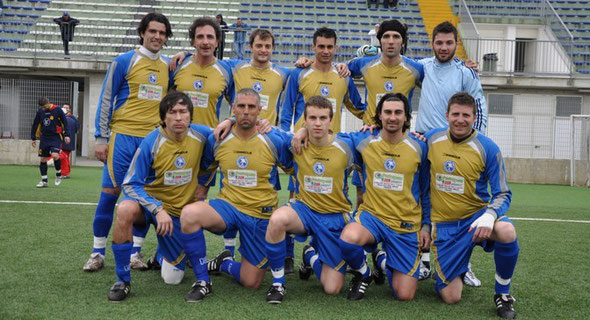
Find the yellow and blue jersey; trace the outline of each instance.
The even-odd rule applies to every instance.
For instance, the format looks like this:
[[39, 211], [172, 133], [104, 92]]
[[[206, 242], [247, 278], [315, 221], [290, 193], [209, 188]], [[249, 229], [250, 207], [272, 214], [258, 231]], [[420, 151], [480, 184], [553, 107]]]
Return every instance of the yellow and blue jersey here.
[[224, 97], [231, 103], [233, 96], [233, 84], [231, 68], [227, 62], [216, 60], [207, 66], [202, 66], [195, 61], [193, 56], [187, 56], [177, 69], [174, 75], [174, 83], [177, 90], [183, 92], [189, 96], [192, 101], [194, 107], [192, 123], [201, 124], [213, 128], [217, 126], [219, 122], [219, 115], [222, 102]]
[[213, 135], [211, 129], [205, 126], [191, 124], [186, 137], [180, 142], [170, 139], [162, 128], [158, 128], [149, 134], [141, 143], [135, 154], [123, 183], [122, 188], [126, 195], [138, 201], [141, 206], [154, 215], [161, 206], [172, 216], [180, 217], [181, 211], [183, 207], [195, 201], [202, 156], [208, 137]]
[[257, 68], [247, 61], [233, 59], [228, 61], [232, 67], [232, 72], [234, 84], [234, 99], [236, 93], [243, 88], [251, 88], [257, 92], [260, 96], [260, 100], [262, 108], [258, 118], [268, 120], [272, 125], [276, 125], [278, 120], [278, 114], [280, 105], [281, 95], [286, 84], [290, 70], [273, 64], [266, 68]]
[[294, 168], [294, 174], [296, 178], [296, 194], [295, 198], [303, 203], [313, 210], [319, 213], [333, 213], [350, 212], [351, 208], [351, 203], [347, 195], [347, 180], [350, 173], [355, 165], [355, 156], [354, 147], [351, 139], [344, 137], [338, 137], [334, 136], [328, 145], [322, 146], [317, 146], [309, 143], [308, 148], [303, 150], [302, 154], [293, 154]]
[[160, 123], [159, 112], [159, 106], [161, 99], [166, 95], [170, 85], [171, 74], [169, 70], [170, 61], [159, 53], [153, 54], [142, 47], [123, 54], [114, 59], [107, 72], [100, 94], [95, 123], [95, 137], [107, 140], [112, 132], [143, 138], [157, 127]]
[[381, 97], [388, 93], [400, 93], [407, 97], [410, 102], [412, 99], [413, 91], [416, 86], [419, 86], [424, 78], [423, 65], [403, 56], [400, 63], [391, 67], [385, 65], [381, 60], [381, 55], [372, 56], [356, 58], [348, 62], [348, 66], [352, 77], [363, 77], [365, 85], [365, 100], [367, 107], [362, 119], [365, 124], [375, 124], [373, 118], [376, 113], [376, 107]]
[[362, 168], [364, 180], [363, 202], [359, 207], [359, 211], [367, 211], [376, 217], [392, 229], [401, 233], [418, 232], [421, 228], [421, 224], [430, 224], [429, 173], [426, 144], [406, 132], [404, 137], [400, 142], [393, 144], [383, 139], [379, 131], [375, 130], [373, 134], [360, 132], [340, 135], [351, 137], [356, 150], [360, 155], [357, 159], [357, 165]]
[[35, 140], [39, 138], [43, 140], [51, 140], [49, 139], [61, 140], [66, 133], [66, 127], [67, 119], [61, 108], [53, 104], [47, 109], [39, 108], [34, 119], [31, 130], [31, 140]]
[[305, 102], [312, 96], [319, 95], [328, 99], [332, 105], [333, 113], [333, 120], [330, 128], [332, 132], [337, 133], [341, 131], [341, 114], [342, 106], [344, 106], [357, 116], [361, 114], [358, 112], [365, 110], [365, 106], [351, 77], [341, 78], [333, 65], [329, 72], [321, 72], [313, 67], [309, 67], [304, 69], [296, 68], [291, 71], [283, 99], [280, 117], [280, 128], [286, 131], [290, 131], [292, 122], [294, 125], [294, 132], [303, 126], [304, 120], [303, 116], [304, 112]]
[[[453, 141], [447, 128], [440, 128], [429, 131], [426, 136], [428, 140], [428, 157], [431, 172], [430, 181], [432, 216], [432, 222], [445, 222], [461, 220], [470, 217], [483, 209], [495, 216], [502, 217], [508, 211], [511, 201], [512, 194], [508, 186], [503, 158], [497, 145], [490, 139], [474, 130], [471, 136], [458, 143]], [[488, 190], [488, 183], [490, 188], [491, 196]]]
[[221, 172], [221, 182], [218, 197], [228, 202], [243, 213], [256, 218], [269, 219], [271, 214], [275, 210], [278, 203], [278, 198], [276, 189], [279, 182], [277, 164], [288, 168], [292, 166], [288, 151], [289, 144], [274, 130], [266, 134], [257, 134], [247, 139], [240, 138], [233, 131], [222, 140], [217, 143], [214, 136], [210, 136], [204, 152], [202, 167], [211, 177], [203, 184], [206, 186], [210, 185], [213, 177], [212, 173], [219, 167]]

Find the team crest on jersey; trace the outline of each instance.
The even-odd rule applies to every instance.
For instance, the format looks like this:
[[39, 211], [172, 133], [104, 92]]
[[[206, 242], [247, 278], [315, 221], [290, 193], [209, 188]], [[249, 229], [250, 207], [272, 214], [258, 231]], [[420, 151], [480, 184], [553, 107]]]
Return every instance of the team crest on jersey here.
[[180, 156], [179, 156], [175, 159], [174, 163], [175, 167], [179, 169], [183, 168], [186, 164], [186, 161], [184, 157]]
[[320, 92], [323, 97], [327, 97], [330, 93], [329, 87], [327, 86], [322, 86], [320, 90]]
[[43, 121], [43, 125], [45, 126], [49, 126], [51, 123], [51, 119], [49, 118], [44, 118]]
[[242, 169], [246, 168], [248, 165], [248, 161], [247, 157], [243, 156], [241, 156], [237, 158], [237, 166]]
[[389, 158], [385, 160], [384, 165], [385, 169], [388, 171], [393, 171], [395, 169], [396, 165], [395, 159]]
[[259, 82], [257, 82], [253, 84], [253, 90], [257, 92], [258, 93], [260, 93], [262, 91], [263, 87], [261, 83]]
[[194, 81], [193, 85], [194, 89], [198, 90], [202, 90], [204, 85], [203, 81], [199, 79], [198, 79]]
[[152, 84], [156, 84], [157, 82], [157, 75], [153, 73], [150, 73], [148, 77], [149, 82]]
[[321, 162], [316, 162], [313, 167], [313, 171], [318, 175], [323, 175], [325, 171], [325, 165]]
[[393, 91], [394, 87], [393, 83], [391, 81], [387, 81], [386, 83], [385, 81], [384, 87], [385, 91], [389, 92]]
[[453, 173], [455, 171], [456, 165], [454, 161], [450, 160], [449, 160], [445, 162], [443, 166], [445, 171], [449, 173]]

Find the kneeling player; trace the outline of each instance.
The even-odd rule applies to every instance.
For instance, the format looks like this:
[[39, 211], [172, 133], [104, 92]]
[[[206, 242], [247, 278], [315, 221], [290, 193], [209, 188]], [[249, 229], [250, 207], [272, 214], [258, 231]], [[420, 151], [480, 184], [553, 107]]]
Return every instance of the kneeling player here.
[[300, 154], [294, 154], [294, 165], [297, 191], [295, 199], [272, 214], [266, 234], [267, 246], [266, 250], [273, 276], [273, 284], [267, 293], [267, 302], [272, 303], [280, 303], [285, 293], [284, 282], [286, 232], [299, 235], [313, 235], [312, 246], [304, 246], [303, 263], [300, 269], [300, 277], [307, 280], [313, 271], [321, 282], [325, 292], [329, 294], [338, 294], [343, 286], [346, 268], [338, 244], [338, 238], [347, 221], [348, 212], [352, 209], [346, 193], [348, 176], [354, 164], [354, 154], [351, 139], [335, 137], [329, 130], [333, 115], [332, 107], [329, 100], [320, 96], [313, 96], [305, 103], [304, 118], [309, 139], [309, 147]]
[[[427, 133], [429, 149], [428, 158], [431, 164], [431, 183], [433, 235], [432, 249], [436, 273], [436, 288], [444, 302], [451, 304], [460, 302], [463, 284], [462, 277], [468, 270], [468, 264], [474, 245], [481, 245], [487, 253], [493, 251], [496, 270], [495, 294], [494, 298], [498, 316], [505, 318], [514, 318], [516, 314], [512, 305], [515, 300], [509, 293], [511, 280], [519, 254], [519, 249], [515, 228], [509, 218], [505, 215], [509, 208], [512, 195], [507, 183], [503, 159], [498, 146], [490, 139], [472, 129], [476, 116], [476, 103], [473, 97], [463, 91], [452, 96], [448, 103], [446, 116], [449, 124], [448, 128], [436, 129]], [[489, 184], [491, 195], [488, 191]]]
[[359, 165], [363, 168], [364, 186], [364, 201], [360, 206], [354, 221], [348, 224], [343, 231], [340, 238], [340, 246], [344, 259], [357, 274], [351, 283], [348, 299], [353, 300], [362, 299], [368, 286], [372, 281], [371, 271], [365, 261], [364, 249], [374, 251], [377, 244], [381, 243], [388, 258], [383, 254], [376, 255], [376, 269], [377, 278], [383, 281], [383, 271], [387, 274], [394, 296], [400, 300], [412, 300], [417, 287], [420, 257], [420, 249], [427, 248], [430, 242], [430, 234], [428, 180], [429, 174], [426, 156], [426, 145], [408, 133], [411, 118], [408, 100], [402, 94], [385, 94], [379, 102], [376, 111], [375, 121], [381, 130], [371, 133], [359, 133], [351, 134], [356, 150], [361, 156]]
[[125, 197], [118, 206], [113, 237], [112, 249], [114, 254], [118, 281], [111, 287], [108, 297], [110, 301], [121, 301], [130, 294], [130, 258], [132, 247], [132, 225], [153, 224], [157, 228], [159, 251], [163, 258], [161, 264], [161, 275], [166, 284], [179, 284], [183, 278], [186, 262], [180, 238], [180, 214], [184, 206], [195, 201], [198, 187], [198, 174], [203, 150], [211, 131], [207, 126], [190, 124], [193, 111], [191, 99], [183, 93], [174, 92], [167, 95], [160, 104], [160, 118], [163, 125], [149, 134], [141, 143], [136, 153], [123, 183]]
[[181, 219], [183, 245], [195, 273], [196, 281], [184, 300], [188, 302], [199, 302], [210, 293], [212, 289], [207, 268], [205, 239], [203, 229], [219, 234], [232, 230], [238, 229], [240, 234], [240, 251], [242, 258], [241, 263], [232, 260], [230, 251], [224, 251], [215, 261], [215, 271], [221, 271], [230, 275], [245, 287], [258, 288], [261, 284], [266, 271], [267, 259], [265, 255], [265, 244], [264, 235], [268, 225], [268, 220], [278, 204], [278, 197], [275, 188], [278, 181], [277, 163], [290, 168], [289, 159], [286, 152], [288, 144], [277, 133], [259, 134], [256, 128], [257, 117], [261, 109], [260, 98], [257, 92], [249, 88], [238, 91], [232, 110], [236, 118], [236, 125], [230, 134], [216, 144], [213, 135], [208, 141], [203, 158], [203, 167], [213, 173], [219, 165], [221, 172], [221, 186], [217, 199], [191, 204], [183, 209]]

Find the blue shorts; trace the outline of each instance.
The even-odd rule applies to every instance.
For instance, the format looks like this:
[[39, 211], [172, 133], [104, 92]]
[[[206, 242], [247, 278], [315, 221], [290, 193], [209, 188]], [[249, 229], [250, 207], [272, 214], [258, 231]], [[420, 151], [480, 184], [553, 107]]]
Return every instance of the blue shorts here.
[[[158, 251], [167, 262], [181, 270], [185, 270], [186, 262], [186, 257], [181, 239], [181, 229], [180, 218], [172, 215], [169, 215], [173, 223], [173, 230], [172, 235], [161, 236], [157, 234], [158, 246]], [[157, 221], [155, 216], [140, 205], [146, 224], [151, 224], [157, 229]], [[131, 197], [125, 196], [122, 201], [126, 200], [137, 201]]]
[[143, 138], [116, 133], [112, 133], [108, 145], [108, 155], [106, 164], [104, 166], [102, 180], [102, 187], [111, 188], [120, 187], [130, 166], [133, 157]]
[[[431, 249], [436, 277], [435, 289], [438, 291], [444, 288], [452, 281], [456, 278], [464, 274], [468, 271], [468, 265], [473, 248], [477, 245], [482, 246], [485, 252], [492, 252], [494, 249], [494, 241], [489, 240], [478, 243], [474, 243], [472, 239], [475, 229], [468, 233], [470, 225], [486, 211], [486, 209], [482, 209], [471, 217], [465, 219], [452, 222], [440, 222], [432, 224], [432, 236], [433, 234]], [[508, 217], [504, 216], [498, 220], [512, 223]]]
[[238, 230], [239, 234], [240, 244], [239, 251], [243, 259], [245, 259], [250, 263], [258, 268], [262, 269], [266, 268], [268, 261], [266, 257], [266, 243], [265, 236], [269, 220], [257, 218], [250, 216], [241, 212], [228, 202], [220, 199], [205, 200], [219, 214], [226, 224], [226, 230], [217, 234], [223, 234], [229, 230]]
[[419, 242], [419, 232], [407, 233], [399, 233], [395, 231], [373, 215], [366, 211], [362, 211], [356, 214], [355, 220], [368, 230], [376, 240], [375, 244], [365, 246], [365, 251], [372, 252], [375, 250], [378, 243], [382, 243], [382, 248], [387, 254], [386, 264], [388, 268], [392, 269], [413, 277], [418, 278], [419, 272], [420, 255]]
[[305, 236], [313, 236], [313, 246], [319, 256], [321, 262], [342, 273], [346, 273], [346, 265], [341, 253], [338, 241], [340, 237], [341, 233], [347, 222], [345, 218], [349, 213], [333, 213], [327, 214], [319, 213], [311, 209], [301, 201], [294, 201], [287, 204], [285, 204], [295, 210], [302, 222], [306, 231]]
[[288, 180], [289, 178], [288, 189], [291, 193], [292, 192], [296, 193], [297, 189], [296, 177], [293, 175], [289, 175]]
[[38, 156], [43, 158], [52, 156], [51, 155], [51, 153], [59, 153], [61, 149], [61, 140], [57, 137], [55, 138], [43, 139], [42, 137], [40, 140], [39, 147]]

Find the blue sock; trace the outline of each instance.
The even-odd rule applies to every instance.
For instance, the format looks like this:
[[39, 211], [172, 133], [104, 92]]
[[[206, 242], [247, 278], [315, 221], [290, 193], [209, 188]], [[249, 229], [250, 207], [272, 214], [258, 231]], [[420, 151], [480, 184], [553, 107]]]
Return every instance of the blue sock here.
[[115, 206], [117, 202], [118, 196], [103, 192], [101, 192], [99, 201], [96, 209], [93, 223], [94, 245], [93, 252], [97, 252], [104, 256], [105, 255], [107, 239], [112, 223]]
[[319, 259], [319, 255], [315, 254], [314, 255], [310, 257], [310, 264], [318, 280], [321, 280], [322, 269], [323, 267], [321, 262]]
[[364, 251], [362, 247], [358, 245], [349, 243], [339, 239], [339, 245], [344, 259], [350, 266], [354, 270], [360, 273], [364, 278], [368, 277], [372, 273], [369, 267], [366, 263], [366, 259]]
[[[231, 276], [239, 283], [240, 283], [240, 276], [241, 262], [237, 262], [233, 260], [229, 259], [228, 259], [224, 261], [223, 261], [220, 267], [220, 270], [225, 273]], [[284, 259], [283, 262], [284, 264]]]
[[[286, 239], [277, 243], [270, 243], [265, 241], [266, 255], [268, 259], [273, 278], [273, 284], [285, 284], [285, 276], [284, 271], [285, 259], [287, 254], [285, 250], [285, 245]], [[289, 238], [288, 234], [286, 238]]]
[[46, 182], [48, 181], [47, 176], [48, 169], [47, 162], [40, 162], [40, 171], [42, 179], [42, 181]]
[[238, 230], [236, 229], [234, 230], [228, 230], [223, 234], [224, 244], [224, 248], [225, 250], [229, 250], [231, 252], [232, 256], [235, 256], [235, 252], [236, 240]]
[[519, 251], [518, 240], [513, 241], [515, 242], [507, 243], [495, 242], [494, 253], [494, 259], [496, 267], [495, 284], [495, 291], [499, 294], [509, 294], [510, 290], [511, 277], [512, 277], [518, 259]]
[[143, 242], [149, 230], [150, 226], [147, 222], [145, 226], [138, 226], [140, 227], [133, 226], [133, 242], [132, 255], [141, 252], [141, 247], [142, 249]]
[[114, 255], [116, 267], [116, 272], [118, 281], [130, 282], [130, 258], [132, 243], [128, 242], [129, 243], [117, 244], [112, 243], [112, 250]]
[[206, 281], [208, 284], [210, 281], [209, 275], [207, 269], [206, 244], [203, 229], [199, 229], [198, 231], [192, 233], [186, 234], [181, 232], [181, 239], [185, 252], [193, 267], [193, 271], [195, 275], [196, 281]]
[[294, 258], [294, 238], [290, 234], [286, 234], [285, 244], [286, 248], [286, 256]]

